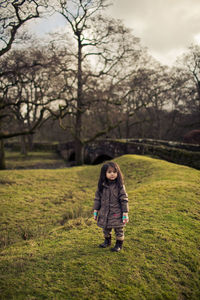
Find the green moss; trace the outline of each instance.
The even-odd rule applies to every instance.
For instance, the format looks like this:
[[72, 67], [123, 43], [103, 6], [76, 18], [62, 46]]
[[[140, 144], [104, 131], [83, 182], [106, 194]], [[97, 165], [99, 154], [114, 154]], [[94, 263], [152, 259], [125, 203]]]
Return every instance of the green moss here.
[[200, 265], [199, 261], [200, 227], [199, 199], [200, 193], [200, 171], [144, 156], [126, 155], [116, 159], [124, 173], [130, 204], [130, 221], [125, 230], [125, 237], [124, 248], [121, 253], [113, 253], [108, 249], [101, 249], [97, 246], [103, 239], [101, 229], [96, 226], [91, 214], [93, 203], [93, 199], [101, 166], [86, 166], [52, 170], [11, 170], [1, 172], [0, 191], [1, 195], [0, 210], [1, 241], [0, 264], [0, 299], [121, 299], [125, 300], [136, 299], [200, 299]]

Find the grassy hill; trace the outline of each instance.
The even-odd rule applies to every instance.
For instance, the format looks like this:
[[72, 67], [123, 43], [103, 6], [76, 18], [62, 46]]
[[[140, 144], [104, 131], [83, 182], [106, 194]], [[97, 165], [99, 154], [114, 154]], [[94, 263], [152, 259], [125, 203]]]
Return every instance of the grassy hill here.
[[93, 199], [101, 166], [87, 166], [50, 170], [14, 170], [0, 171], [0, 241], [1, 245], [0, 260], [0, 299], [102, 299], [121, 299], [125, 300], [140, 299], [200, 299], [200, 171], [187, 167], [173, 164], [163, 161], [142, 156], [126, 155], [116, 159], [125, 175], [126, 186], [130, 202], [130, 223], [126, 226], [124, 248], [121, 253], [113, 253], [108, 249], [98, 249], [98, 244], [103, 241], [101, 229], [97, 227], [92, 217]]

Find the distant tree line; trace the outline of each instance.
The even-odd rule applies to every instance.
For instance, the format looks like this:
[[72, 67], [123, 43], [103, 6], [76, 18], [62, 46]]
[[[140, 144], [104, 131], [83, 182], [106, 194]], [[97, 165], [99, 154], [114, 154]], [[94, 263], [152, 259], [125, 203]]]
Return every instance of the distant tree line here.
[[[176, 64], [171, 68], [162, 65], [150, 56], [145, 48], [141, 46], [140, 41], [121, 21], [107, 17], [102, 13], [108, 4], [107, 0], [59, 0], [51, 1], [43, 0], [37, 1], [13, 0], [11, 1], [1, 1], [0, 8], [0, 109], [0, 169], [5, 168], [4, 151], [4, 141], [11, 138], [20, 138], [23, 153], [32, 148], [34, 138], [45, 141], [60, 141], [75, 140], [75, 147], [76, 163], [80, 165], [83, 161], [82, 153], [84, 145], [100, 137], [129, 138], [135, 137], [173, 140], [182, 141], [183, 136], [189, 131], [200, 127], [200, 46], [192, 45], [184, 55], [178, 59]], [[24, 28], [24, 24], [35, 18], [40, 18], [53, 12], [61, 15], [66, 22], [66, 32], [47, 35], [45, 39], [39, 40], [30, 36]]]

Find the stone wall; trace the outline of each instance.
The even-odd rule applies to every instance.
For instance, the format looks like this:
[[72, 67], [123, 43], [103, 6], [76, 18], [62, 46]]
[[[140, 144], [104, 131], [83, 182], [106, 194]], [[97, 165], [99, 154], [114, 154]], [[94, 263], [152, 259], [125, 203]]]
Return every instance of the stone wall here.
[[200, 150], [198, 153], [196, 148], [195, 151], [190, 151], [180, 148], [176, 148], [163, 145], [158, 145], [146, 144], [142, 143], [128, 142], [127, 145], [127, 153], [136, 153], [144, 155], [151, 155], [152, 157], [156, 157], [171, 162], [178, 164], [186, 165], [197, 169], [200, 169]]

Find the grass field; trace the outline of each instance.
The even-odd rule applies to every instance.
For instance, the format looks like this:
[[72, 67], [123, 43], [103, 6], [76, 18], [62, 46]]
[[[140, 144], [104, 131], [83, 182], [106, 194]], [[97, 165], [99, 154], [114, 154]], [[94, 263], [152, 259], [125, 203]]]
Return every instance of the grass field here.
[[127, 191], [129, 195], [130, 211], [130, 221], [126, 228], [124, 247], [121, 253], [113, 253], [108, 249], [98, 249], [98, 244], [103, 241], [101, 229], [97, 227], [92, 217], [93, 200], [101, 165], [56, 169], [13, 170], [1, 171], [0, 176], [0, 241], [1, 245], [0, 260], [0, 299], [24, 299], [28, 300], [39, 299], [114, 299], [128, 300], [155, 299], [191, 299], [200, 299], [200, 171], [190, 168], [143, 156], [127, 155], [115, 159], [124, 173]]
[[32, 168], [35, 169], [42, 168], [49, 169], [65, 167], [67, 165], [66, 164], [63, 159], [59, 157], [57, 153], [48, 151], [47, 152], [41, 151], [34, 152], [30, 152], [26, 155], [22, 155], [18, 152], [10, 151], [6, 151], [6, 168], [9, 169], [28, 169]]

